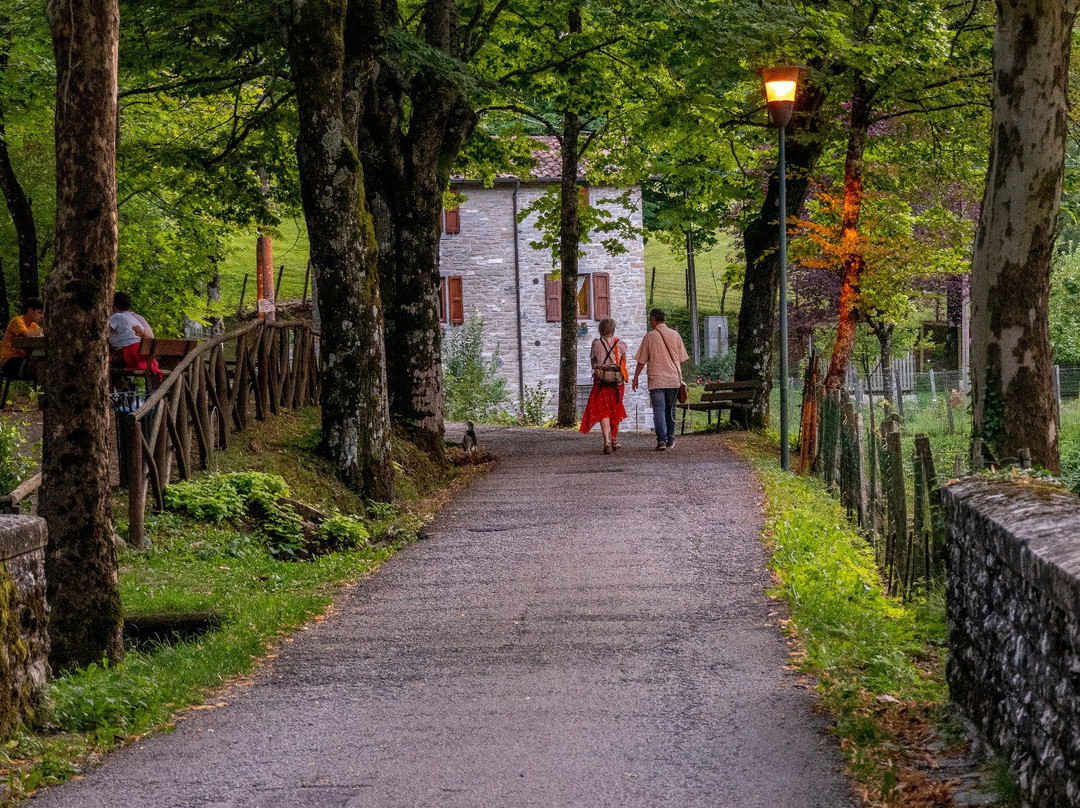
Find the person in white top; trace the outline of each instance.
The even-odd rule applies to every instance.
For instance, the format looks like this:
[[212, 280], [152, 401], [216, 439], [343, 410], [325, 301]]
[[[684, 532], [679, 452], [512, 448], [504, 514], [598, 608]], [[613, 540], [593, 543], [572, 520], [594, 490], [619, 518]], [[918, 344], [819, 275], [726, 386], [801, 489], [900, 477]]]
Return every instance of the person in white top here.
[[123, 291], [114, 294], [113, 313], [109, 321], [110, 363], [113, 367], [144, 370], [146, 366], [146, 360], [140, 357], [138, 349], [142, 338], [153, 339], [154, 333], [148, 322], [141, 316], [131, 311], [131, 296]]

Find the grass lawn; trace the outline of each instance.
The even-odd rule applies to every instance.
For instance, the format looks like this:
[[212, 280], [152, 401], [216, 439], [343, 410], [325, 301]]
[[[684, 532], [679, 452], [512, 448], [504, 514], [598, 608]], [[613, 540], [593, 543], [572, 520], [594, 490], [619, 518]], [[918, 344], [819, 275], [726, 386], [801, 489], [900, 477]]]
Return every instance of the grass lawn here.
[[[279, 235], [273, 239], [273, 256], [275, 268], [275, 283], [282, 266], [285, 267], [278, 295], [278, 300], [297, 299], [302, 298], [309, 251], [309, 244], [303, 217], [284, 219], [279, 228]], [[245, 276], [249, 276], [244, 297], [244, 308], [255, 308], [255, 297], [256, 235], [253, 233], [235, 238], [227, 257], [219, 266], [221, 282], [221, 300], [226, 313], [235, 312], [239, 304]]]
[[[653, 306], [664, 308], [686, 307], [685, 283], [686, 271], [686, 258], [684, 253], [671, 251], [667, 246], [654, 239], [645, 244], [646, 286], [647, 304], [651, 295]], [[734, 262], [737, 256], [736, 246], [731, 238], [722, 236], [721, 242], [708, 251], [695, 252], [699, 312], [703, 314], [720, 314], [720, 302], [723, 291], [722, 275], [727, 265]], [[724, 313], [729, 315], [738, 313], [741, 297], [740, 290], [729, 289], [725, 299]], [[655, 286], [653, 282], [653, 270], [655, 266]]]

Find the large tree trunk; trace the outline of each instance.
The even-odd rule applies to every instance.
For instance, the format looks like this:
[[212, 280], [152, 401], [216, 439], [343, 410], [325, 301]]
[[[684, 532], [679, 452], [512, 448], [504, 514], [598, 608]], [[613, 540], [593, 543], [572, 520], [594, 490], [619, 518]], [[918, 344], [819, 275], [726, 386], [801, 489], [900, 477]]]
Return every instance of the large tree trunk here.
[[[733, 411], [732, 416], [737, 423], [761, 429], [768, 425], [772, 375], [771, 371], [772, 345], [775, 328], [779, 282], [779, 178], [777, 169], [770, 173], [766, 195], [758, 216], [742, 231], [747, 264], [739, 315], [734, 378], [739, 381], [760, 381], [764, 386], [748, 410]], [[786, 155], [787, 173], [786, 217], [797, 216], [802, 209], [808, 189], [810, 176], [823, 150], [822, 122], [818, 114], [826, 98], [826, 90], [808, 82], [800, 85], [792, 120], [789, 124]]]
[[[11, 162], [8, 147], [4, 110], [0, 106], [0, 187], [15, 229], [18, 245], [19, 263], [18, 268], [20, 297], [23, 304], [30, 298], [38, 296], [39, 289], [38, 268], [38, 241], [31, 203], [18, 179]], [[0, 45], [0, 77], [7, 72], [13, 31], [5, 18], [0, 18], [0, 30], [4, 31]]]
[[863, 161], [869, 125], [871, 93], [861, 72], [856, 71], [851, 104], [848, 145], [845, 161], [840, 245], [842, 280], [837, 333], [825, 383], [826, 389], [838, 389], [842, 387], [854, 347], [859, 315], [858, 309], [861, 277], [865, 264], [860, 238], [859, 223], [864, 192], [863, 183]]
[[45, 378], [43, 485], [38, 508], [49, 528], [46, 556], [47, 599], [50, 605], [51, 662], [58, 669], [123, 658], [122, 613], [110, 517], [109, 448], [106, 441], [107, 327], [117, 261], [116, 157], [117, 69], [119, 14], [116, 0], [50, 0], [48, 8], [57, 66], [57, 100], [55, 124], [57, 183], [56, 262], [49, 276], [44, 327], [50, 343]]
[[363, 174], [345, 118], [344, 61], [344, 33], [346, 0], [327, 0], [318, 4], [293, 0], [285, 31], [299, 110], [299, 133], [297, 151], [305, 216], [311, 243], [311, 259], [318, 287], [322, 328], [322, 356], [324, 379], [322, 398], [323, 443], [339, 477], [366, 497], [379, 501], [391, 500], [395, 493], [386, 387], [382, 312], [376, 263], [377, 253], [373, 227], [364, 199]]
[[561, 427], [571, 427], [577, 422], [577, 333], [579, 309], [577, 296], [578, 278], [578, 255], [580, 244], [580, 229], [579, 192], [577, 182], [579, 155], [580, 117], [572, 111], [564, 114], [563, 127], [560, 140], [561, 162], [559, 254], [561, 279], [561, 327], [557, 424]]
[[[442, 195], [449, 182], [450, 168], [478, 119], [460, 88], [434, 68], [407, 78], [398, 54], [386, 48], [385, 27], [399, 18], [395, 0], [361, 0], [356, 23], [350, 10], [350, 29], [359, 33], [349, 37], [349, 68], [365, 86], [351, 115], [358, 151], [365, 168], [367, 198], [374, 220], [380, 250], [379, 273], [387, 319], [386, 332], [388, 378], [391, 412], [416, 444], [435, 457], [443, 458], [444, 410], [438, 301]], [[423, 29], [427, 44], [455, 58], [461, 57], [458, 11], [452, 0], [426, 0]], [[370, 56], [374, 65], [370, 73], [354, 69], [363, 53]]]
[[1066, 143], [1071, 36], [1078, 0], [998, 0], [994, 47], [994, 92], [992, 108], [992, 137], [987, 179], [972, 261], [971, 301], [972, 311], [971, 340], [974, 437], [981, 437], [999, 460], [1018, 457], [1022, 448], [1029, 448], [1035, 463], [1056, 472], [1060, 467], [1048, 326], [1049, 275], [1060, 200]]

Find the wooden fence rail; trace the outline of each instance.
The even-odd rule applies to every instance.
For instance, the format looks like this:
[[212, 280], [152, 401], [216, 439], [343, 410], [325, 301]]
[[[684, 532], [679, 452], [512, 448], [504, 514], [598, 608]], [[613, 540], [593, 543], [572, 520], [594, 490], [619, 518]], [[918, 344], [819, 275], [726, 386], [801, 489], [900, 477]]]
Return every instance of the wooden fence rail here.
[[133, 413], [118, 412], [117, 430], [126, 449], [124, 481], [129, 491], [129, 542], [140, 547], [145, 541], [145, 516], [148, 494], [155, 508], [163, 509], [163, 495], [174, 468], [180, 479], [187, 479], [194, 470], [211, 468], [216, 451], [227, 448], [230, 432], [246, 429], [253, 408], [256, 421], [278, 414], [283, 408], [294, 409], [319, 402], [320, 385], [314, 333], [308, 323], [296, 321], [276, 322], [255, 321], [199, 344]]
[[[212, 468], [215, 453], [228, 447], [230, 434], [246, 429], [252, 415], [259, 421], [282, 411], [319, 403], [321, 390], [315, 334], [307, 321], [268, 322], [257, 320], [198, 344], [145, 399], [132, 393], [114, 393], [121, 487], [128, 488], [129, 542], [138, 547], [145, 545], [145, 515], [148, 499], [157, 510], [163, 508], [164, 492], [174, 473], [181, 479], [188, 479], [195, 470]], [[0, 511], [19, 512], [23, 500], [42, 486], [39, 474], [0, 500]]]

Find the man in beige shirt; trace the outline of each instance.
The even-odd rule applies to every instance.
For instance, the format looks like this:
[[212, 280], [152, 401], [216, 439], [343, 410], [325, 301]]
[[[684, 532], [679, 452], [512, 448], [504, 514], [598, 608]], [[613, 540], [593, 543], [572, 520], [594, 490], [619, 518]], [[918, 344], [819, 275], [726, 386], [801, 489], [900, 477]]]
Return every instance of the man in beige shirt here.
[[654, 426], [657, 439], [656, 451], [662, 451], [673, 447], [675, 438], [675, 405], [682, 380], [681, 364], [689, 359], [682, 339], [678, 332], [665, 325], [665, 311], [657, 308], [650, 311], [649, 322], [651, 329], [644, 337], [636, 355], [637, 363], [631, 389], [637, 390], [639, 376], [644, 369], [647, 373], [649, 394], [654, 418]]

